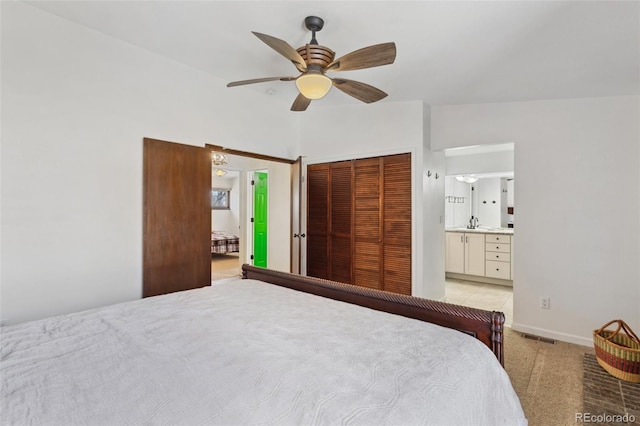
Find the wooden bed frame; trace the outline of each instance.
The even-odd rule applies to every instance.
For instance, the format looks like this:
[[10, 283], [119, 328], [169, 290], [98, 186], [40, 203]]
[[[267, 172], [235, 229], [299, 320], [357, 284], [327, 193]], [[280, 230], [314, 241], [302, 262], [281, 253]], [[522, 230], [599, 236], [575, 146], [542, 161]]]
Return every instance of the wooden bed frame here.
[[502, 312], [488, 311], [445, 303], [421, 298], [403, 295], [316, 278], [266, 269], [244, 264], [242, 268], [243, 279], [254, 279], [300, 291], [369, 308], [436, 324], [463, 332], [480, 340], [492, 350], [500, 363], [504, 367], [503, 344], [503, 329], [505, 318]]

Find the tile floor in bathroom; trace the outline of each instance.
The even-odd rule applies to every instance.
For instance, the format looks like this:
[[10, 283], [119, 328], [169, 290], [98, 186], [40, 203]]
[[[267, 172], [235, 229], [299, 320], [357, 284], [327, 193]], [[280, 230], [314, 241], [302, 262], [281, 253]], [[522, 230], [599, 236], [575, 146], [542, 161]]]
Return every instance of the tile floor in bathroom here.
[[449, 303], [472, 307], [486, 310], [499, 311], [505, 313], [505, 326], [510, 327], [513, 319], [513, 294], [512, 287], [474, 282], [447, 278], [445, 286], [445, 301]]

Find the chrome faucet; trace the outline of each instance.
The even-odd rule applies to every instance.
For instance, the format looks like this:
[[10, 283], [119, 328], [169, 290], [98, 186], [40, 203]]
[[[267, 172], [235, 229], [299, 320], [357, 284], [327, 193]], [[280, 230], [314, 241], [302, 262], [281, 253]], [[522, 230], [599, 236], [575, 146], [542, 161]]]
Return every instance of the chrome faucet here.
[[467, 229], [476, 229], [478, 225], [478, 217], [471, 216], [470, 221], [469, 219], [469, 224], [467, 227]]

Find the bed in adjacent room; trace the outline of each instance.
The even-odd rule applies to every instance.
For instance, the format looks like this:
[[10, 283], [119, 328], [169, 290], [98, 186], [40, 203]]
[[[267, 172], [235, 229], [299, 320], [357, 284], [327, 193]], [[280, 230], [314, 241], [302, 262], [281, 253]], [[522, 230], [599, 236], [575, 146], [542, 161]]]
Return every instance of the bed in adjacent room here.
[[212, 231], [211, 236], [211, 250], [212, 254], [224, 254], [228, 253], [239, 252], [239, 236], [231, 234], [221, 231]]
[[0, 424], [95, 425], [152, 424], [273, 424], [277, 425], [350, 424], [527, 425], [521, 406], [502, 364], [502, 314], [472, 309], [257, 268], [244, 265], [244, 279], [227, 279], [208, 287], [158, 296], [36, 321], [2, 327]]

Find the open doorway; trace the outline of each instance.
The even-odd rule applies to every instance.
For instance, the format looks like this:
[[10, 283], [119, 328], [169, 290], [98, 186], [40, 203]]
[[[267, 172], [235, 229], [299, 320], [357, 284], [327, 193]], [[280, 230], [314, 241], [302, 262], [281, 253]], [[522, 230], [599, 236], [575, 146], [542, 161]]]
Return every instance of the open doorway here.
[[505, 312], [506, 325], [510, 326], [513, 319], [513, 275], [514, 255], [513, 248], [515, 226], [514, 203], [515, 174], [514, 165], [514, 143], [468, 147], [445, 150], [446, 175], [445, 180], [445, 232], [446, 236], [445, 271], [445, 296], [447, 302], [483, 309]]
[[[254, 229], [251, 219], [254, 215], [253, 190], [251, 184], [256, 174], [264, 173], [264, 185], [265, 192], [262, 196], [266, 205], [264, 221], [264, 228], [261, 232], [265, 246], [264, 254], [267, 268], [290, 272], [291, 268], [292, 184], [292, 166], [296, 161], [242, 151], [228, 149], [212, 145], [206, 145], [213, 153], [224, 154], [224, 165], [213, 166], [212, 182], [216, 182], [216, 168], [221, 168], [227, 172], [223, 177], [234, 180], [225, 185], [221, 184], [222, 188], [231, 187], [230, 198], [230, 212], [234, 212], [234, 203], [239, 203], [234, 218], [238, 221], [233, 223], [234, 231], [230, 233], [238, 236], [238, 252], [233, 252], [233, 256], [239, 256], [236, 275], [241, 275], [241, 264], [256, 264], [252, 258], [254, 245]], [[212, 264], [212, 280], [226, 278], [222, 271], [219, 278], [217, 272], [221, 269]], [[212, 232], [220, 230], [219, 226], [224, 226], [212, 215]]]
[[240, 172], [238, 171], [214, 167], [212, 175], [211, 210], [211, 222], [212, 226], [211, 233], [211, 277], [212, 281], [238, 276], [240, 271]]

